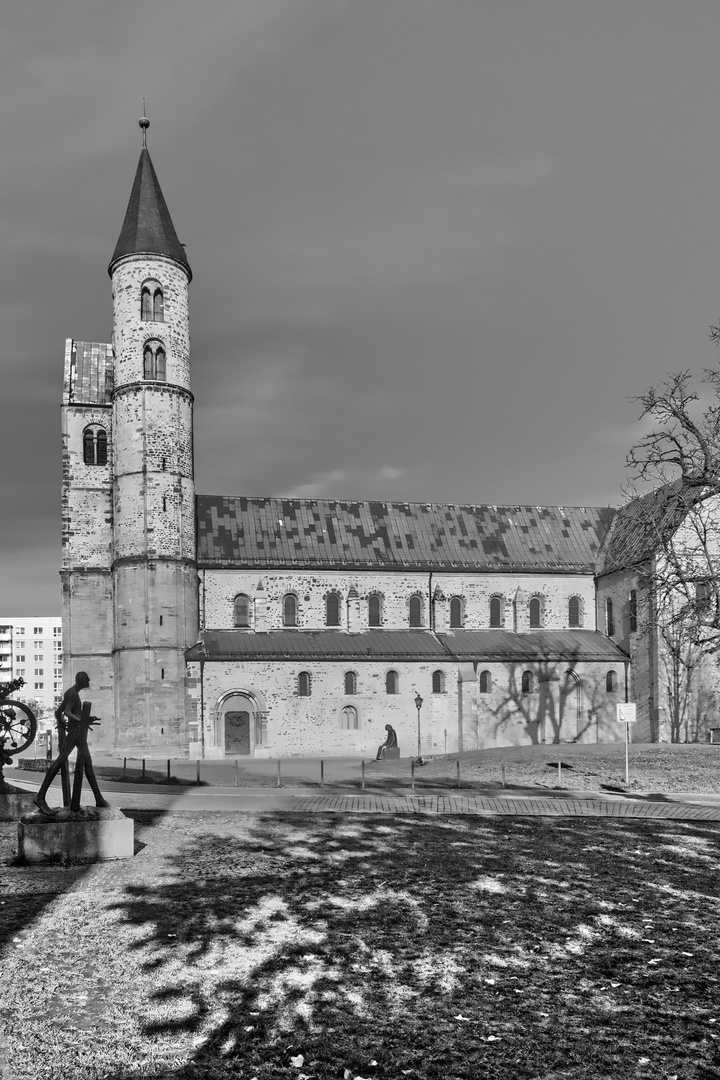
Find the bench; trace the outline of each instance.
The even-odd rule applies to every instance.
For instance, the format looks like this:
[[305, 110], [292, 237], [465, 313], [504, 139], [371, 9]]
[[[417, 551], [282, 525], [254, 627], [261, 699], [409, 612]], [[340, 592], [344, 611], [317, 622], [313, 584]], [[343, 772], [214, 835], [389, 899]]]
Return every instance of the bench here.
[[382, 751], [382, 760], [393, 759], [400, 759], [400, 748], [396, 746], [397, 747], [384, 747]]

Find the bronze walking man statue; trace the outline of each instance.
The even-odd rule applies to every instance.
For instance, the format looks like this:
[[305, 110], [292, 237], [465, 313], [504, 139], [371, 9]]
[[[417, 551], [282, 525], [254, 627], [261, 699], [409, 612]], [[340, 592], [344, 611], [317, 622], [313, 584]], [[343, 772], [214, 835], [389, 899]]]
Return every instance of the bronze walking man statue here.
[[[52, 817], [57, 813], [46, 803], [46, 795], [55, 776], [60, 772], [62, 776], [63, 804], [73, 810], [80, 810], [80, 798], [84, 773], [90, 785], [98, 807], [110, 807], [109, 803], [104, 799], [97, 784], [87, 743], [89, 729], [101, 721], [90, 715], [91, 703], [81, 703], [80, 691], [90, 687], [90, 679], [86, 672], [77, 672], [75, 683], [66, 692], [55, 714], [58, 725], [58, 738], [59, 754], [47, 772], [36, 797], [33, 801], [43, 814]], [[68, 759], [71, 752], [77, 747], [77, 758], [72, 793], [70, 797], [68, 773]]]

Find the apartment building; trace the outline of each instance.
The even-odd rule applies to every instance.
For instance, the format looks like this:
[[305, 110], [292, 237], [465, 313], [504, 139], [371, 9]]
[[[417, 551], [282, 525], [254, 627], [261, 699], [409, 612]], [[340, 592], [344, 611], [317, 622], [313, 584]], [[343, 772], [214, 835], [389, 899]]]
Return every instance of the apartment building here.
[[13, 696], [30, 703], [35, 702], [38, 716], [52, 713], [63, 693], [62, 672], [62, 625], [61, 618], [39, 616], [21, 617], [0, 617], [0, 683], [6, 683], [22, 676], [26, 685]]

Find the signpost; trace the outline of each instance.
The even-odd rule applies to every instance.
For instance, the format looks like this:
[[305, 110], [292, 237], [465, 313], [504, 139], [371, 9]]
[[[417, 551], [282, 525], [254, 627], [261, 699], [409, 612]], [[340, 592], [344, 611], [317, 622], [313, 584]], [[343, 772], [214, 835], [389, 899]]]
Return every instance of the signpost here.
[[626, 702], [616, 704], [616, 718], [619, 723], [625, 724], [625, 783], [629, 784], [629, 753], [630, 731], [630, 724], [636, 722], [636, 704]]

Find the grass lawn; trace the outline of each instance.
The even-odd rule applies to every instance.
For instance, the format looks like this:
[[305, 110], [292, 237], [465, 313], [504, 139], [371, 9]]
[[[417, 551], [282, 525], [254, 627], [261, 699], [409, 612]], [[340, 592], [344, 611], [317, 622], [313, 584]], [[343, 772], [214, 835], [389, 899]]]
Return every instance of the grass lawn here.
[[[557, 761], [562, 763], [561, 786], [569, 790], [599, 790], [604, 786], [628, 791], [720, 793], [720, 744], [631, 744], [629, 751], [629, 784], [625, 786], [625, 744], [620, 742], [600, 744], [574, 744], [510, 747], [464, 753], [460, 757], [462, 785], [469, 788], [496, 788], [501, 782], [504, 764], [507, 786], [558, 788]], [[457, 756], [429, 758], [426, 765], [415, 770], [415, 786], [451, 787], [455, 785]], [[369, 785], [408, 783], [409, 761], [376, 762], [366, 767]]]
[[85, 867], [22, 868], [9, 864], [14, 826], [2, 823], [2, 1019], [12, 1080], [121, 1080], [132, 1077], [357, 1080], [361, 1078], [537, 1078], [631, 1078], [715, 1080], [720, 1076], [720, 984], [718, 980], [720, 827], [714, 824], [541, 818], [410, 818], [147, 812], [133, 814], [142, 848], [131, 861]]

